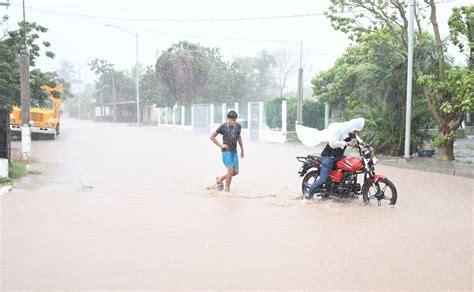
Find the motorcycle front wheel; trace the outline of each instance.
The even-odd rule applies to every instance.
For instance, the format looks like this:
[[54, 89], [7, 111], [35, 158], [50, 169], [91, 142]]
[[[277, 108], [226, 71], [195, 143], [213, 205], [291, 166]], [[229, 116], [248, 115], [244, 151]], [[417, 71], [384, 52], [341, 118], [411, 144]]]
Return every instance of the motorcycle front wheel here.
[[372, 202], [377, 202], [378, 206], [387, 205], [395, 205], [397, 201], [397, 191], [395, 185], [388, 179], [381, 179], [376, 182], [374, 181], [370, 181], [364, 185], [362, 191], [363, 199], [366, 204], [370, 204]]

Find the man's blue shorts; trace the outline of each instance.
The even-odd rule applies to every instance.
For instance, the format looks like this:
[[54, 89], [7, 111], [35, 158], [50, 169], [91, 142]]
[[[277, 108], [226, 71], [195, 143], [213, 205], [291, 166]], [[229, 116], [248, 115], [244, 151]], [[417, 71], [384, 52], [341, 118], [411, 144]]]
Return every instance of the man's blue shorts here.
[[226, 152], [222, 152], [222, 156], [223, 162], [226, 168], [233, 167], [237, 172], [239, 169], [239, 162], [238, 153], [233, 153], [229, 151], [224, 151]]

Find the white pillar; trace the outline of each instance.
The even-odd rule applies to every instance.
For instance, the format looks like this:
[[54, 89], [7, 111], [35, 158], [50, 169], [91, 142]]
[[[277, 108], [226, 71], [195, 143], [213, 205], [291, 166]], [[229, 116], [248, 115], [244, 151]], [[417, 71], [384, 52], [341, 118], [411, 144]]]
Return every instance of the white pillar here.
[[173, 107], [173, 111], [172, 115], [173, 121], [173, 126], [177, 125], [176, 124], [176, 110], [177, 106], [176, 103]]
[[22, 126], [21, 130], [22, 142], [21, 141], [22, 149], [22, 158], [25, 160], [29, 160], [31, 157], [31, 131], [30, 127], [26, 124]]
[[184, 128], [185, 124], [185, 106], [182, 106], [181, 109], [181, 126], [183, 126]]
[[222, 106], [222, 123], [225, 123], [227, 120], [227, 104], [223, 103]]
[[194, 124], [194, 106], [191, 106], [191, 125], [193, 128]]
[[264, 104], [263, 102], [259, 102], [259, 130], [261, 131], [263, 130], [264, 120]]
[[282, 102], [282, 132], [283, 132], [285, 136], [287, 132], [287, 102], [288, 101], [284, 100]]
[[234, 105], [235, 109], [235, 111], [238, 115], [239, 113], [239, 103], [237, 102], [236, 101]]
[[165, 109], [165, 124], [168, 125], [169, 123], [169, 118], [168, 120], [169, 111], [167, 106]]
[[156, 109], [158, 110], [158, 125], [162, 124], [161, 123], [161, 108]]
[[210, 104], [210, 131], [212, 134], [213, 130], [214, 114], [215, 108], [214, 104]]
[[2, 158], [0, 158], [0, 178], [8, 178], [9, 174], [9, 163], [8, 159]]
[[248, 138], [250, 138], [251, 126], [251, 104], [249, 101], [247, 106], [248, 108], [248, 118], [247, 116], [248, 123], [247, 128], [248, 126]]

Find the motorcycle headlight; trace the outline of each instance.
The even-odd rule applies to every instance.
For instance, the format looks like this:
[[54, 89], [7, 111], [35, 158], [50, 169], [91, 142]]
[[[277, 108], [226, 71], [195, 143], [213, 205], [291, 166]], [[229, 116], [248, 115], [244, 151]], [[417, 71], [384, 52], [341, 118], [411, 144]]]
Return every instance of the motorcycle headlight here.
[[46, 123], [46, 127], [52, 127], [52, 123], [48, 122]]
[[372, 159], [373, 165], [376, 165], [378, 161], [377, 157], [375, 155]]

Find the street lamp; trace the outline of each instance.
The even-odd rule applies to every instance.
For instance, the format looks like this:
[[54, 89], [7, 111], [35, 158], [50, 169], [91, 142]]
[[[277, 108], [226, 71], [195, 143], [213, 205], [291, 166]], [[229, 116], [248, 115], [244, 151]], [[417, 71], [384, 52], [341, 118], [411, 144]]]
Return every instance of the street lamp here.
[[127, 30], [119, 26], [111, 24], [105, 24], [105, 26], [112, 27], [114, 27], [125, 32], [134, 36], [135, 36], [136, 40], [136, 96], [137, 116], [137, 126], [140, 126], [140, 111], [139, 102], [140, 104], [139, 97], [139, 74], [138, 63], [139, 65], [138, 56], [138, 33], [134, 33]]

